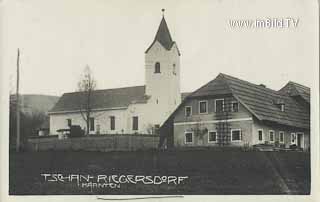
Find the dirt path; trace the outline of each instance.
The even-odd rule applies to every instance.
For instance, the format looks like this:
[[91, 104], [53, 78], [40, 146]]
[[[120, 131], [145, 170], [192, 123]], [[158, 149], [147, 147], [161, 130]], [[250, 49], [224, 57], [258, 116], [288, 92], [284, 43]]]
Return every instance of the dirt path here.
[[267, 158], [270, 162], [271, 167], [279, 180], [278, 180], [285, 193], [290, 194], [301, 194], [302, 187], [300, 186], [301, 182], [298, 181], [296, 176], [295, 175], [288, 166], [283, 160], [279, 158], [279, 155], [275, 155], [274, 152], [265, 152], [266, 160]]
[[[280, 186], [284, 194], [292, 194], [291, 190], [289, 189], [288, 185], [285, 180], [284, 176], [279, 172], [280, 168], [279, 163], [276, 161], [275, 160], [274, 156], [272, 152], [261, 152], [262, 156], [264, 157], [270, 168], [274, 174], [275, 179]], [[275, 163], [276, 162], [278, 163]]]

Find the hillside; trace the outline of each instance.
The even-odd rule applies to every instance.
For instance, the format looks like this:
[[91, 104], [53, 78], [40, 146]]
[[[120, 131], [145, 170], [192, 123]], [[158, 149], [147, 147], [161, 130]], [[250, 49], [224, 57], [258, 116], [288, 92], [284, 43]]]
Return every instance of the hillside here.
[[[24, 94], [26, 95], [21, 95], [22, 111], [26, 114], [30, 114], [39, 112], [43, 112], [46, 113], [55, 105], [59, 98], [59, 96], [42, 95]], [[10, 98], [12, 101], [15, 100], [16, 95], [12, 95]]]

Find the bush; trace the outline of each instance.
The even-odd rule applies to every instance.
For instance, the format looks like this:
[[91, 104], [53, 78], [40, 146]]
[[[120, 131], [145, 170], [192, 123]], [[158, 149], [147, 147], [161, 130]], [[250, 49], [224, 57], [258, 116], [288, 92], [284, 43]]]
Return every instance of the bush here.
[[292, 144], [294, 145], [290, 145], [289, 148], [292, 149], [297, 149], [298, 148], [296, 144]]
[[243, 146], [241, 147], [242, 149], [242, 151], [248, 151], [252, 149], [251, 147], [250, 149], [250, 145], [249, 142], [245, 142]]

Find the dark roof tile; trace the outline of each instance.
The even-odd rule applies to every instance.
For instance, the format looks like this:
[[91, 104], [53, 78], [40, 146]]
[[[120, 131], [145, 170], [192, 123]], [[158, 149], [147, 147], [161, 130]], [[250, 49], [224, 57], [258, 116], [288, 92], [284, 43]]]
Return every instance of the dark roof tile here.
[[293, 97], [298, 96], [300, 97], [308, 103], [310, 104], [310, 88], [307, 87], [303, 85], [290, 81], [284, 87], [279, 90], [280, 93], [283, 93]]
[[[158, 30], [152, 43], [147, 49], [145, 52], [146, 54], [157, 40], [166, 50], [170, 50], [173, 46], [175, 43], [175, 41], [173, 41], [169, 30], [166, 21], [164, 17], [163, 17], [160, 23]], [[180, 56], [179, 48], [178, 51], [178, 52]]]
[[[132, 87], [129, 87], [112, 89], [96, 90], [92, 92], [92, 103], [91, 105], [93, 109], [102, 109], [111, 108], [126, 107], [130, 104], [134, 102], [139, 103], [137, 102], [142, 102], [146, 101], [147, 97], [145, 95], [145, 86], [136, 86]], [[56, 104], [49, 112], [71, 111], [75, 111], [80, 110], [85, 102], [82, 102], [86, 96], [83, 92], [74, 92], [70, 93], [65, 93], [59, 100]]]
[[[308, 108], [304, 105], [302, 105], [290, 96], [274, 90], [258, 85], [224, 74], [219, 74], [216, 78], [200, 88], [191, 94], [189, 98], [195, 97], [224, 95], [231, 94], [247, 107], [250, 112], [260, 120], [278, 122], [276, 123], [292, 126], [304, 128], [310, 128], [310, 113]], [[280, 109], [275, 103], [278, 100], [283, 100], [285, 104], [285, 110], [283, 113]]]

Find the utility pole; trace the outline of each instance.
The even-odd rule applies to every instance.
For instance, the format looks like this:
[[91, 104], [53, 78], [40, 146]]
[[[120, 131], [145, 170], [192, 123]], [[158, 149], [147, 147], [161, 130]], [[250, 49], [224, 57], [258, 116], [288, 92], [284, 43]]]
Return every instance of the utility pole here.
[[16, 152], [19, 152], [20, 148], [20, 108], [19, 91], [19, 81], [20, 77], [19, 73], [20, 57], [20, 51], [18, 47], [17, 58], [17, 76], [16, 93], [16, 128], [17, 132], [16, 143]]

